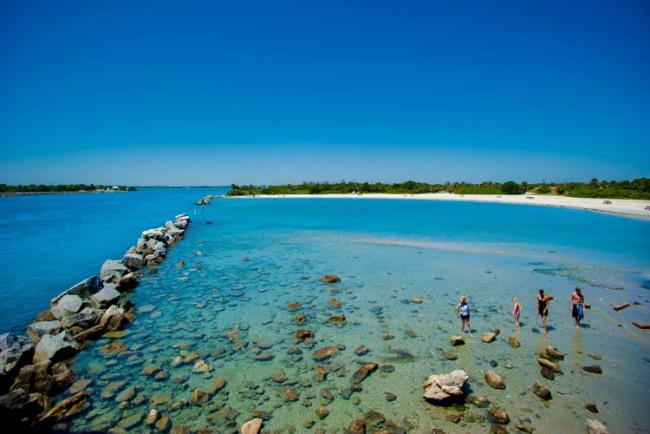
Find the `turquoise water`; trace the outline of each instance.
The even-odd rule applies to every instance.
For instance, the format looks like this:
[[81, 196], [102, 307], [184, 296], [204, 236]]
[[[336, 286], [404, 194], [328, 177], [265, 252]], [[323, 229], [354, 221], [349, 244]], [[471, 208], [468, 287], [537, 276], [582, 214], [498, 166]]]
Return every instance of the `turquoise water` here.
[[[427, 376], [463, 368], [470, 376], [471, 393], [483, 395], [508, 412], [512, 423], [533, 424], [539, 432], [583, 432], [588, 417], [602, 420], [614, 432], [644, 432], [650, 424], [644, 408], [650, 385], [647, 375], [650, 344], [648, 334], [631, 326], [632, 321], [649, 321], [648, 297], [650, 258], [646, 246], [650, 233], [649, 222], [579, 211], [537, 207], [401, 200], [275, 199], [219, 199], [197, 214], [184, 241], [174, 247], [156, 275], [147, 276], [132, 297], [140, 311], [123, 336], [100, 340], [86, 348], [74, 361], [79, 378], [90, 380], [91, 404], [85, 412], [61, 428], [75, 432], [117, 428], [148, 433], [144, 418], [154, 408], [174, 425], [184, 425], [194, 431], [210, 425], [215, 432], [233, 432], [256, 413], [265, 416], [265, 432], [312, 432], [319, 427], [334, 433], [373, 408], [410, 432], [427, 433], [437, 426], [449, 432], [487, 432], [486, 410], [468, 403], [467, 408], [437, 408], [423, 401], [421, 383]], [[474, 334], [465, 346], [452, 348], [448, 339], [461, 328], [453, 309], [461, 293], [469, 296]], [[551, 344], [568, 355], [559, 363], [565, 374], [550, 382], [540, 376], [536, 354]], [[581, 329], [575, 330], [569, 309], [569, 293], [579, 284], [591, 306]], [[553, 295], [547, 336], [532, 330], [541, 324], [535, 312], [535, 295], [539, 287]], [[191, 202], [205, 193], [190, 191], [188, 207], [149, 217], [156, 221], [135, 227], [116, 251], [122, 253], [145, 227], [156, 226], [177, 212], [193, 212]], [[350, 378], [361, 362], [377, 362], [381, 368], [360, 383], [362, 390], [351, 391]], [[485, 384], [482, 373], [491, 369], [506, 378], [506, 390], [494, 390]], [[191, 402], [194, 390], [208, 391], [218, 378], [226, 380], [225, 388], [197, 403]], [[511, 317], [513, 295], [523, 301], [522, 328], [516, 332]], [[554, 398], [545, 404], [529, 390], [536, 380], [550, 388]], [[338, 352], [325, 362], [314, 361], [312, 351], [327, 346], [337, 346]], [[125, 352], [105, 356], [100, 349], [116, 340], [125, 344]], [[490, 345], [480, 341], [480, 333], [499, 327], [499, 339]], [[311, 329], [315, 342], [296, 342], [294, 335], [297, 329]], [[603, 375], [584, 373], [582, 365], [600, 363]], [[343, 281], [331, 286], [320, 281], [324, 274], [337, 274]], [[154, 203], [181, 205], [187, 192]], [[638, 302], [617, 314], [610, 306], [623, 301]], [[208, 373], [192, 371], [198, 359], [212, 367]], [[516, 350], [507, 345], [507, 337], [516, 335], [523, 345]], [[328, 317], [345, 314], [344, 326], [330, 325]], [[327, 378], [315, 378], [315, 365], [325, 365]], [[314, 409], [326, 405], [330, 414], [321, 421]], [[441, 348], [457, 353], [458, 361], [445, 360]], [[601, 412], [593, 416], [583, 406], [594, 402]], [[106, 257], [120, 257], [110, 251], [91, 266], [96, 270]], [[462, 414], [458, 425], [446, 420], [450, 413]], [[126, 218], [128, 205], [123, 203], [116, 214]], [[354, 353], [362, 344], [371, 350], [363, 356]], [[296, 324], [297, 314], [305, 314], [307, 323]], [[286, 308], [294, 301], [301, 305], [295, 312]], [[589, 357], [593, 352], [603, 356], [599, 362]], [[340, 302], [340, 308], [330, 306], [332, 297]], [[409, 302], [414, 296], [423, 299], [421, 304]], [[115, 199], [130, 202], [136, 195]], [[291, 391], [298, 400], [286, 400]], [[386, 392], [397, 397], [389, 402]]]

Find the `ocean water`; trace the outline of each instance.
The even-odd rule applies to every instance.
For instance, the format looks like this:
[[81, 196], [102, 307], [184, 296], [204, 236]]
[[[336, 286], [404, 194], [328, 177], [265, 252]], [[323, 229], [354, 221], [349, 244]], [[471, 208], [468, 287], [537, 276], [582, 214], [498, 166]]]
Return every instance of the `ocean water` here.
[[177, 214], [184, 212], [191, 214], [202, 209], [193, 205], [196, 200], [206, 194], [221, 194], [228, 189], [174, 188], [143, 188], [136, 192], [122, 193], [105, 193], [61, 194], [0, 197], [0, 268], [2, 275], [0, 286], [0, 332], [10, 331], [22, 332], [38, 313], [49, 308], [49, 300], [66, 289], [89, 276], [98, 272], [105, 259], [119, 259], [130, 246], [134, 245], [142, 230], [162, 225]]
[[[517, 422], [534, 426], [538, 433], [584, 432], [588, 417], [604, 422], [612, 432], [645, 432], [650, 425], [645, 404], [649, 390], [650, 339], [647, 332], [634, 328], [632, 321], [650, 321], [648, 310], [650, 222], [573, 210], [510, 205], [400, 200], [284, 199], [219, 199], [197, 213], [184, 240], [173, 248], [156, 274], [147, 276], [131, 297], [138, 307], [137, 320], [121, 334], [89, 344], [74, 360], [78, 378], [89, 381], [90, 404], [85, 411], [59, 428], [73, 432], [121, 430], [132, 432], [156, 432], [144, 422], [152, 408], [176, 426], [183, 425], [194, 431], [210, 426], [213, 432], [232, 432], [256, 415], [264, 417], [264, 432], [312, 432], [319, 427], [335, 433], [372, 409], [413, 433], [428, 433], [436, 427], [451, 432], [488, 432], [487, 409], [470, 404], [440, 408], [423, 401], [421, 384], [427, 376], [462, 369], [468, 372], [470, 393], [484, 396], [509, 414], [511, 431]], [[96, 270], [106, 258], [120, 256], [143, 229], [158, 225], [178, 212], [194, 213], [193, 201], [207, 192], [188, 190], [154, 200], [156, 211], [126, 238], [125, 243], [90, 261]], [[460, 321], [453, 309], [461, 293], [469, 297], [473, 334], [462, 347], [450, 347], [449, 338], [460, 331]], [[551, 344], [567, 355], [559, 364], [564, 373], [551, 382], [540, 375], [536, 354]], [[591, 308], [579, 330], [570, 316], [569, 295], [579, 284]], [[540, 287], [555, 298], [549, 310], [549, 334], [542, 334], [534, 297]], [[135, 214], [124, 201], [134, 201], [136, 196], [120, 195], [112, 206], [114, 218], [121, 221]], [[355, 387], [350, 379], [362, 363], [377, 363], [380, 367]], [[494, 390], [483, 381], [486, 370], [493, 370], [505, 378], [506, 390]], [[521, 330], [514, 329], [511, 299], [516, 295], [523, 305]], [[530, 389], [536, 380], [550, 388], [554, 399], [544, 403]], [[323, 361], [313, 360], [314, 350], [335, 346], [335, 354]], [[481, 333], [498, 328], [501, 332], [493, 344], [481, 342]], [[312, 331], [313, 341], [296, 341], [295, 334], [299, 329]], [[601, 364], [603, 375], [586, 373], [582, 365]], [[340, 276], [341, 283], [325, 284], [321, 279], [326, 273]], [[36, 292], [13, 297], [45, 300], [51, 296]], [[104, 223], [101, 230], [85, 229], [94, 238], [111, 231]], [[333, 325], [327, 320], [334, 315], [345, 315], [345, 325]], [[42, 262], [37, 259], [23, 269], [30, 277]], [[522, 345], [514, 350], [506, 343], [509, 336], [516, 336]], [[616, 313], [611, 306], [626, 300], [631, 307]], [[596, 403], [600, 414], [591, 414], [583, 407], [587, 403]], [[66, 219], [82, 231], [87, 219]], [[122, 352], [107, 354], [107, 345], [121, 345]], [[442, 348], [458, 355], [453, 362], [443, 357]], [[224, 387], [206, 396], [215, 383], [223, 380]], [[325, 406], [330, 413], [321, 419], [315, 410]], [[363, 344], [370, 350], [364, 355], [354, 353]], [[72, 284], [89, 274], [86, 269], [72, 280]], [[297, 324], [295, 315], [304, 315], [306, 323]], [[67, 255], [74, 256], [78, 249], [70, 245]], [[19, 279], [4, 267], [6, 278]], [[47, 248], [39, 245], [40, 256], [47, 255]], [[159, 191], [142, 192], [157, 197]]]

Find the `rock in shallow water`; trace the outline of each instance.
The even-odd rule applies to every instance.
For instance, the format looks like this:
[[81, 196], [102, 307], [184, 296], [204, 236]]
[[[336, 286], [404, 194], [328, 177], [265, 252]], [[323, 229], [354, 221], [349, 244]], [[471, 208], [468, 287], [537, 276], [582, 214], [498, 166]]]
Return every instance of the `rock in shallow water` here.
[[495, 389], [505, 389], [506, 387], [504, 379], [493, 371], [487, 371], [485, 374], [485, 380], [488, 385]]
[[434, 375], [428, 377], [423, 384], [424, 393], [423, 395], [424, 399], [435, 404], [440, 404], [445, 403], [455, 398], [465, 396], [462, 388], [469, 377], [463, 370], [455, 370], [448, 374]]

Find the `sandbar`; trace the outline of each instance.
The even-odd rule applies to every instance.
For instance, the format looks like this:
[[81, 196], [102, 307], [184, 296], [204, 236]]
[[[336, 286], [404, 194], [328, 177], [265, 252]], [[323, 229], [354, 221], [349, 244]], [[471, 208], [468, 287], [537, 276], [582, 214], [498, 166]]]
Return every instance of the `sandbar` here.
[[559, 207], [605, 213], [646, 220], [650, 220], [650, 200], [614, 199], [577, 198], [563, 196], [541, 195], [462, 195], [447, 193], [399, 194], [367, 193], [363, 194], [355, 193], [351, 194], [308, 194], [239, 196], [239, 198], [307, 198], [352, 199], [387, 199], [420, 200], [464, 201], [473, 202], [484, 202], [522, 205]]

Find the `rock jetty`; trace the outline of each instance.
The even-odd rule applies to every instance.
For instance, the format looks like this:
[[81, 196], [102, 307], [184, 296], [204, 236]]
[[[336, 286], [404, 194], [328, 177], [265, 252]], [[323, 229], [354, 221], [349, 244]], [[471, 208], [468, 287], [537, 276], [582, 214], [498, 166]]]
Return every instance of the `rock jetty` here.
[[78, 283], [51, 300], [50, 309], [38, 315], [35, 321], [27, 327], [26, 335], [0, 334], [0, 417], [7, 432], [24, 432], [47, 429], [83, 409], [88, 398], [88, 393], [81, 391], [54, 405], [53, 397], [69, 388], [75, 381], [75, 374], [69, 366], [71, 360], [86, 343], [108, 332], [114, 332], [135, 319], [135, 306], [129, 300], [130, 291], [136, 287], [144, 267], [155, 268], [165, 260], [168, 250], [182, 238], [190, 222], [190, 217], [183, 213], [162, 226], [144, 231], [133, 246], [124, 255], [121, 260], [106, 260], [97, 274]]

